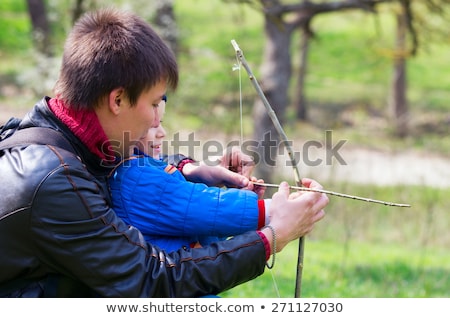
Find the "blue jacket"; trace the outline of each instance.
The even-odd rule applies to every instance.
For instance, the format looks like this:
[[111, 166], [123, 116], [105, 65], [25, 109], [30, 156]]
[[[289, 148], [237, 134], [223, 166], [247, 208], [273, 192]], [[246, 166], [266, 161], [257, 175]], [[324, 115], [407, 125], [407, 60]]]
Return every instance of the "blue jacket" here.
[[253, 191], [234, 189], [224, 189], [216, 187], [209, 187], [204, 184], [188, 182], [180, 172], [172, 166], [148, 156], [143, 155], [133, 157], [121, 163], [114, 171], [109, 179], [109, 183], [116, 213], [127, 223], [136, 227], [142, 232], [146, 240], [168, 251], [176, 250], [182, 247], [188, 247], [198, 242], [202, 245], [224, 238], [257, 229], [259, 218], [265, 218], [259, 212], [257, 195]]

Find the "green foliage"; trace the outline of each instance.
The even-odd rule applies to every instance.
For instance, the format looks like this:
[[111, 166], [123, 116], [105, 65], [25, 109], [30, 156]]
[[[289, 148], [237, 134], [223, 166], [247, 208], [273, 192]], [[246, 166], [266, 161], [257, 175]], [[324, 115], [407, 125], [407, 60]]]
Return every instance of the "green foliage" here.
[[[352, 144], [384, 150], [416, 149], [449, 155], [450, 137], [448, 121], [450, 93], [450, 59], [447, 42], [424, 46], [417, 56], [408, 60], [408, 96], [414, 128], [409, 137], [399, 140], [390, 138], [387, 114], [390, 78], [392, 73], [393, 21], [385, 12], [379, 16], [351, 12], [345, 14], [320, 16], [311, 25], [318, 36], [311, 42], [305, 90], [310, 109], [310, 123], [296, 122], [292, 104], [288, 110], [286, 128], [288, 136], [294, 140], [311, 138], [315, 139], [326, 130], [333, 129], [334, 138], [350, 140]], [[302, 297], [449, 297], [450, 283], [449, 233], [450, 221], [448, 213], [450, 190], [411, 186], [380, 187], [335, 183], [323, 185], [330, 190], [389, 201], [409, 203], [413, 206], [408, 209], [389, 207], [332, 197], [325, 217], [306, 240], [305, 262]], [[225, 3], [219, 0], [184, 0], [174, 2], [180, 33], [180, 52], [179, 59], [181, 78], [179, 91], [169, 94], [169, 102], [164, 123], [171, 134], [181, 130], [201, 132], [205, 136], [212, 132], [214, 138], [221, 134], [239, 134], [239, 73], [231, 70], [236, 61], [230, 41], [236, 39], [258, 79], [264, 44], [263, 21], [260, 13], [248, 7]], [[43, 86], [42, 69], [56, 75], [55, 71], [43, 61], [41, 67], [27, 66], [24, 56], [33, 54], [29, 20], [24, 1], [5, 0], [0, 2], [0, 109], [29, 109], [41, 94], [21, 87]], [[294, 242], [278, 255], [275, 268], [256, 279], [224, 293], [223, 297], [277, 297], [277, 289], [281, 297], [293, 297], [298, 244]], [[248, 137], [252, 132], [251, 107], [256, 94], [242, 69], [242, 87], [244, 122], [244, 132]], [[62, 48], [63, 33], [68, 29], [67, 2], [53, 2], [52, 24], [62, 21], [54, 46]], [[297, 68], [299, 38], [297, 34], [292, 47], [294, 68]], [[150, 16], [151, 7], [141, 4], [141, 15]], [[4, 87], [18, 86], [9, 99]], [[296, 88], [294, 77], [291, 89], [293, 99]], [[125, 0], [109, 2], [124, 5]], [[29, 75], [31, 69], [40, 76]]]
[[[179, 122], [185, 122], [186, 129], [196, 129], [200, 126], [185, 119], [194, 114], [204, 123], [200, 129], [215, 130], [218, 125], [226, 132], [235, 131], [239, 110], [235, 110], [239, 104], [239, 74], [231, 68], [236, 61], [230, 41], [234, 38], [240, 44], [253, 71], [259, 80], [259, 69], [265, 42], [262, 14], [249, 6], [218, 0], [205, 1], [189, 0], [174, 2], [177, 21], [179, 27], [181, 84], [178, 91], [171, 95], [171, 116], [165, 121], [169, 129], [180, 127]], [[365, 127], [366, 122], [359, 122], [348, 109], [359, 104], [370, 118], [374, 109], [379, 115], [378, 119], [385, 127], [389, 126], [387, 101], [389, 97], [389, 83], [392, 71], [393, 21], [390, 11], [383, 11], [378, 15], [350, 11], [345, 13], [320, 15], [311, 22], [317, 36], [311, 41], [305, 91], [310, 113], [310, 123], [320, 129], [347, 125], [341, 113], [345, 113], [352, 117], [350, 128], [357, 134], [360, 129]], [[408, 96], [410, 103], [413, 130], [419, 125], [419, 132], [413, 131], [415, 141], [410, 142], [417, 147], [433, 147], [433, 151], [448, 144], [441, 135], [437, 136], [422, 132], [422, 125], [442, 131], [447, 122], [416, 123], [424, 110], [435, 113], [437, 118], [444, 118], [449, 107], [447, 102], [450, 98], [450, 60], [447, 43], [423, 44], [420, 54], [408, 61]], [[2, 53], [9, 51], [7, 62], [0, 63], [0, 70], [7, 68], [9, 74], [17, 74], [10, 66], [23, 63], [25, 53], [31, 46], [28, 17], [25, 2], [7, 0], [1, 4], [0, 33], [0, 48]], [[56, 52], [61, 52], [63, 37], [70, 27], [70, 3], [50, 1], [48, 8], [51, 12], [50, 19], [55, 35], [54, 43]], [[245, 131], [248, 136], [252, 133], [251, 109], [254, 99], [258, 98], [244, 71], [242, 71], [242, 91], [245, 121], [249, 123]], [[131, 4], [124, 0], [106, 1], [95, 1], [97, 6], [113, 5], [139, 11], [140, 15], [149, 18], [154, 7], [141, 0]], [[295, 71], [298, 67], [299, 34], [295, 34], [291, 49]], [[296, 90], [296, 80], [293, 76], [290, 90], [293, 103]], [[287, 118], [293, 118], [294, 105], [289, 105]], [[322, 114], [333, 114], [323, 119]], [[384, 134], [389, 134], [389, 129], [383, 129]], [[373, 133], [380, 133], [379, 126]], [[316, 114], [317, 109], [321, 111], [321, 115]]]
[[[253, 42], [247, 40], [261, 38], [260, 31], [257, 27], [249, 28], [249, 24], [260, 25], [261, 19], [257, 13], [246, 7], [231, 4], [226, 6], [220, 1], [180, 1], [175, 4], [180, 33], [181, 54], [179, 55], [182, 85], [175, 95], [175, 112], [184, 114], [193, 113], [212, 123], [211, 127], [217, 127], [217, 119], [220, 119], [220, 125], [226, 130], [234, 129], [234, 125], [238, 111], [230, 113], [234, 116], [217, 116], [217, 115], [229, 112], [228, 108], [236, 108], [238, 104], [238, 72], [231, 69], [236, 62], [233, 48], [230, 42], [232, 38], [238, 41], [245, 41], [248, 46]], [[250, 50], [253, 45], [249, 47], [249, 55], [253, 57], [256, 62], [260, 60], [260, 44], [256, 44], [256, 50]], [[246, 92], [250, 94], [252, 88], [247, 86]], [[205, 14], [209, 12], [214, 12], [214, 14]], [[226, 125], [227, 118], [230, 119]]]
[[0, 6], [0, 57], [5, 53], [11, 53], [19, 51], [24, 51], [31, 48], [31, 40], [28, 36], [30, 32], [30, 23], [26, 8], [26, 3], [23, 1], [5, 0], [7, 1], [1, 1]]

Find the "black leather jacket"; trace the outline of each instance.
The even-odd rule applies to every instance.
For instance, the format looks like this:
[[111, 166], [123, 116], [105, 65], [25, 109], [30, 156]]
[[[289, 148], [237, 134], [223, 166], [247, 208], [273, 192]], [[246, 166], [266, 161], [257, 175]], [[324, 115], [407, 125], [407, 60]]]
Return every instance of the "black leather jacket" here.
[[19, 129], [36, 126], [48, 127], [61, 131], [74, 148], [76, 153], [47, 145], [32, 145], [16, 147], [0, 152], [0, 271], [0, 296], [15, 297], [87, 297], [91, 296], [112, 297], [195, 297], [208, 294], [215, 294], [257, 277], [264, 271], [265, 259], [265, 247], [257, 232], [250, 232], [205, 248], [182, 250], [168, 254], [153, 246], [146, 244], [140, 232], [135, 228], [127, 226], [113, 211], [106, 180], [110, 168], [100, 166], [100, 159], [91, 153], [70, 130], [57, 119], [49, 109], [45, 97], [23, 120]]

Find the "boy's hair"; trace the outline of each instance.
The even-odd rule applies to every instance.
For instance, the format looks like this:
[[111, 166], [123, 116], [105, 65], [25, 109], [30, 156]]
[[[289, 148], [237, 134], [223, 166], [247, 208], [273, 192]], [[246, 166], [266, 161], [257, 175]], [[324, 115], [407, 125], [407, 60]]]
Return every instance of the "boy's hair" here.
[[130, 101], [131, 105], [135, 105], [140, 94], [162, 80], [166, 80], [170, 89], [176, 89], [178, 82], [178, 71], [176, 59], [172, 51], [149, 25], [141, 18], [131, 13], [123, 12], [110, 8], [84, 14], [74, 26], [65, 43], [63, 58], [59, 78], [56, 83], [54, 91], [57, 98], [62, 99], [66, 104], [75, 109], [90, 108], [96, 107], [102, 98], [106, 97], [113, 89], [123, 87]]

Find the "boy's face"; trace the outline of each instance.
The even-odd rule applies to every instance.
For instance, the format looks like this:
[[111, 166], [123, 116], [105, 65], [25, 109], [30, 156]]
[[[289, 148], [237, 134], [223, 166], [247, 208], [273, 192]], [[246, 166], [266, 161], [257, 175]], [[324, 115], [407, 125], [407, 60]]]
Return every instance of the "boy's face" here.
[[157, 110], [158, 116], [160, 120], [158, 127], [153, 127], [149, 129], [145, 137], [141, 139], [138, 145], [139, 150], [156, 159], [160, 159], [160, 157], [162, 150], [162, 145], [164, 138], [166, 134], [165, 130], [162, 125], [162, 121], [165, 111], [165, 102], [161, 101]]

